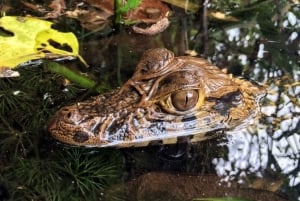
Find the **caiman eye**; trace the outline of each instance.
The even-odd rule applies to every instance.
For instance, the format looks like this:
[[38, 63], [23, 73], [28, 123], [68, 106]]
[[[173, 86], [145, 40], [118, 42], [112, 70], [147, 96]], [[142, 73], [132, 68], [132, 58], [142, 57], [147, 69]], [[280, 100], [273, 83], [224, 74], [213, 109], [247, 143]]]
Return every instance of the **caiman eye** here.
[[181, 90], [183, 91], [178, 91], [171, 94], [171, 102], [174, 107], [178, 110], [181, 111], [185, 111], [195, 107], [198, 102], [199, 98], [199, 94], [197, 90]]
[[205, 98], [204, 90], [203, 89], [199, 87], [197, 90], [197, 88], [193, 89], [184, 89], [172, 92], [159, 101], [159, 102], [161, 109], [168, 113], [172, 114], [181, 115], [185, 115], [189, 113], [193, 113], [199, 110], [200, 107], [204, 104]]

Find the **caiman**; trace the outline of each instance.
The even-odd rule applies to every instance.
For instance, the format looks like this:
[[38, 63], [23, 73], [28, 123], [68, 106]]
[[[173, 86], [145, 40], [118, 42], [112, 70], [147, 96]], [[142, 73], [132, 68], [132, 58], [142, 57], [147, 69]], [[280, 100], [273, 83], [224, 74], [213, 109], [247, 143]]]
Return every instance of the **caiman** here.
[[185, 56], [174, 57], [173, 52], [163, 48], [146, 50], [139, 62], [133, 75], [123, 86], [111, 92], [102, 94], [82, 102], [78, 102], [72, 105], [61, 108], [55, 115], [49, 125], [48, 130], [55, 139], [67, 144], [91, 147], [117, 147], [146, 146], [157, 143], [168, 144], [177, 143], [178, 139], [188, 138], [190, 142], [205, 140], [213, 137], [221, 132], [237, 129], [247, 124], [259, 114], [259, 103], [265, 92], [264, 88], [252, 82], [240, 78], [236, 78], [201, 58]]

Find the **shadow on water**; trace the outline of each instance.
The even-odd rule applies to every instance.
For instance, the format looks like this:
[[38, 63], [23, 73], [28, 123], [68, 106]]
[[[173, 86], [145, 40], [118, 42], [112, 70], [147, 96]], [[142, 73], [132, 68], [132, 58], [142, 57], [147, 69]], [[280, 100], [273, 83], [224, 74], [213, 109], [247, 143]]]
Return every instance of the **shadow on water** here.
[[[167, 5], [172, 11], [170, 18], [170, 26], [162, 33], [152, 36], [141, 35], [133, 32], [130, 26], [114, 26], [110, 18], [93, 30], [83, 29], [79, 21], [61, 16], [55, 19], [58, 28], [74, 32], [80, 40], [81, 53], [90, 66], [89, 70], [74, 61], [65, 61], [64, 64], [75, 71], [80, 71], [100, 83], [104, 92], [123, 84], [131, 75], [140, 57], [145, 50], [156, 47], [165, 47], [175, 52], [176, 55], [195, 54], [208, 60], [221, 68], [227, 68], [229, 72], [263, 84], [268, 92], [262, 104], [262, 114], [254, 124], [242, 130], [229, 133], [219, 138], [197, 143], [190, 146], [184, 144], [128, 149], [88, 149], [64, 146], [54, 141], [45, 130], [48, 120], [60, 107], [96, 94], [91, 90], [86, 90], [76, 85], [68, 83], [63, 77], [49, 72], [40, 66], [31, 66], [20, 69], [21, 77], [0, 79], [0, 200], [163, 200], [190, 200], [202, 197], [238, 197], [256, 200], [300, 200], [300, 79], [300, 7], [297, 1], [272, 0], [260, 1], [228, 1], [207, 1], [199, 3], [199, 10], [195, 12], [174, 6], [172, 2]], [[21, 9], [10, 2], [1, 0], [1, 12], [5, 9], [7, 15], [22, 15], [26, 14], [41, 15], [38, 10], [33, 10], [27, 6]], [[69, 1], [66, 6], [74, 9], [77, 1]]]

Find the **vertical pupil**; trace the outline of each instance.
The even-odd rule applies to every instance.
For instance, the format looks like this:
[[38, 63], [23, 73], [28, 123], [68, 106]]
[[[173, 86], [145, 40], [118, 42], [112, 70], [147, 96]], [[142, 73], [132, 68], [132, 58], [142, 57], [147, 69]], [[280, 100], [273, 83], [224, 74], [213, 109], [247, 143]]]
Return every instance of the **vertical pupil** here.
[[186, 102], [185, 100], [185, 105], [188, 105], [190, 101], [193, 97], [193, 92], [192, 94], [189, 90], [186, 94], [185, 98]]
[[194, 107], [197, 103], [199, 96], [197, 91], [195, 90], [182, 90], [184, 91], [179, 91], [172, 94], [171, 96], [171, 100], [174, 107], [179, 110], [182, 111], [188, 110]]

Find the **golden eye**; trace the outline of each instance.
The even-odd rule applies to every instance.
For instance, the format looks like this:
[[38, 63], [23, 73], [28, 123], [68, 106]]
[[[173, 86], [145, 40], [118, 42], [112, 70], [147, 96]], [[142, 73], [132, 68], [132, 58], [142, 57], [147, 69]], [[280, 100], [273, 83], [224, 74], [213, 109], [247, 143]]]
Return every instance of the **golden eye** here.
[[197, 90], [181, 90], [183, 91], [174, 92], [171, 96], [171, 102], [174, 107], [178, 110], [181, 111], [185, 111], [190, 109], [196, 106], [199, 98], [199, 94]]

